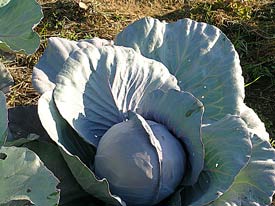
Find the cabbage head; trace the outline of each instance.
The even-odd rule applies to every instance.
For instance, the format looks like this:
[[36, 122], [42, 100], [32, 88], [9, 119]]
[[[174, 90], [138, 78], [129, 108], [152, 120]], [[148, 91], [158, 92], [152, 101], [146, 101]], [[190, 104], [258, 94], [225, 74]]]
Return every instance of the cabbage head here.
[[244, 82], [238, 55], [229, 39], [216, 27], [186, 19], [171, 23], [162, 22], [148, 17], [135, 22], [127, 27], [112, 41], [95, 38], [91, 40], [72, 41], [55, 37], [49, 39], [48, 46], [33, 72], [33, 85], [42, 95], [38, 104], [38, 111], [41, 122], [52, 140], [56, 143], [71, 173], [86, 195], [87, 205], [139, 205], [200, 206], [204, 205], [221, 206], [241, 206], [269, 205], [275, 189], [275, 152], [269, 143], [269, 137], [263, 124], [253, 110], [244, 104]]

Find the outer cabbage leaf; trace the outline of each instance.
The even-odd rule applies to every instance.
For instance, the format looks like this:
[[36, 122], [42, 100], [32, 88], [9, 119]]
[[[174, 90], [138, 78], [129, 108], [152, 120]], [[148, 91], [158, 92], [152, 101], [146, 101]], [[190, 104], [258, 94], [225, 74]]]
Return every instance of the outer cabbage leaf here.
[[85, 142], [68, 124], [61, 116], [58, 111], [52, 99], [52, 92], [50, 91], [43, 94], [40, 99], [38, 105], [38, 111], [42, 124], [48, 133], [51, 139], [58, 144], [61, 153], [65, 160], [73, 175], [77, 181], [86, 192], [94, 197], [99, 199], [105, 202], [115, 205], [121, 205], [122, 201], [119, 198], [112, 195], [109, 190], [108, 184], [106, 180], [98, 180], [92, 171], [88, 167], [93, 167], [93, 161], [95, 153], [91, 145]]
[[151, 18], [144, 18], [127, 27], [116, 37], [115, 44], [134, 48], [137, 51], [146, 57], [154, 59], [163, 63], [169, 70], [171, 74], [175, 75], [178, 80], [181, 90], [190, 92], [202, 101], [205, 107], [205, 112], [203, 122], [221, 119], [227, 114], [239, 114], [244, 97], [244, 84], [238, 55], [228, 38], [216, 27], [204, 23], [200, 23], [187, 19], [180, 20], [174, 23], [167, 23]]
[[251, 155], [252, 144], [250, 139], [251, 135], [244, 121], [237, 116], [228, 115], [221, 120], [209, 125], [204, 125], [202, 129], [203, 139], [205, 147], [205, 163], [204, 168], [196, 184], [191, 186], [182, 188], [181, 195], [176, 194], [174, 200], [180, 202], [181, 206], [189, 205], [196, 206], [206, 205], [218, 198], [230, 188], [239, 172], [247, 165]]
[[101, 48], [91, 46], [87, 48], [76, 50], [70, 56], [67, 60], [62, 70], [58, 75], [54, 92], [54, 100], [61, 115], [85, 140], [96, 146], [97, 146], [101, 136], [113, 125], [127, 119], [127, 111], [130, 110], [134, 111], [141, 99], [155, 89], [160, 88], [164, 90], [171, 88], [178, 89], [176, 79], [169, 72], [165, 66], [158, 62], [145, 58], [130, 48], [109, 46], [105, 46]]
[[[59, 205], [72, 206], [76, 204], [76, 202], [80, 203], [85, 206], [93, 202], [97, 204], [95, 205], [100, 205], [99, 201], [92, 198], [89, 194], [85, 192], [75, 179], [67, 165], [63, 157], [60, 152], [59, 147], [51, 143], [53, 143], [42, 126], [39, 119], [37, 111], [37, 106], [24, 106], [22, 107], [18, 107], [12, 108], [8, 110], [9, 118], [9, 128], [12, 138], [9, 138], [5, 145], [22, 147], [23, 146], [28, 148], [35, 152], [43, 162], [50, 171], [52, 171], [56, 177], [61, 181], [57, 188], [61, 190]], [[36, 137], [34, 138], [29, 138], [29, 136]], [[24, 120], [28, 119], [28, 121]]]
[[[51, 170], [60, 181], [58, 187], [60, 190], [60, 200], [59, 205], [63, 205], [68, 206], [66, 205], [71, 204], [76, 200], [79, 202], [84, 203], [88, 205], [88, 202], [84, 199], [90, 198], [89, 202], [93, 200], [91, 196], [83, 190], [76, 180], [72, 174], [63, 157], [60, 152], [59, 148], [55, 145], [50, 143], [38, 141], [35, 141], [27, 143], [23, 145], [36, 153], [47, 167], [47, 168]], [[94, 200], [94, 202], [100, 204], [98, 201]]]
[[0, 149], [1, 147], [5, 142], [7, 137], [8, 121], [7, 112], [6, 103], [6, 99], [4, 94], [0, 90]]
[[33, 27], [40, 22], [43, 17], [41, 6], [34, 0], [12, 0], [8, 1], [2, 1], [1, 3], [6, 6], [0, 7], [0, 49], [6, 51], [22, 51], [27, 54], [31, 54], [35, 52], [38, 47], [40, 43], [40, 39], [37, 33], [33, 32]]
[[53, 101], [52, 96], [52, 92], [50, 91], [43, 94], [39, 100], [38, 105], [38, 112], [41, 122], [43, 126], [46, 130], [52, 140], [58, 144], [62, 149], [68, 153], [73, 155], [77, 155], [82, 161], [88, 165], [93, 165], [93, 161], [95, 153], [93, 146], [83, 140], [69, 125], [61, 116], [58, 111]]
[[251, 133], [255, 134], [262, 139], [266, 141], [269, 141], [269, 135], [266, 131], [264, 123], [260, 120], [257, 114], [252, 109], [248, 107], [243, 103], [242, 105], [241, 114], [240, 113], [241, 118], [245, 121]]
[[138, 107], [137, 112], [141, 114], [146, 120], [152, 120], [162, 124], [166, 126], [184, 145], [185, 149], [188, 153], [188, 158], [189, 164], [186, 169], [186, 173], [183, 182], [185, 184], [193, 184], [197, 181], [198, 177], [201, 172], [203, 168], [204, 162], [204, 148], [202, 143], [201, 134], [201, 126], [202, 122], [203, 106], [201, 102], [189, 93], [175, 90], [170, 90], [166, 93], [160, 90], [156, 90], [142, 100]]
[[233, 184], [229, 190], [217, 200], [209, 205], [216, 206], [235, 206], [239, 205], [252, 206], [269, 206], [272, 200], [272, 196], [275, 191], [274, 187], [275, 183], [275, 151], [268, 142], [263, 140], [256, 135], [254, 135], [252, 139], [253, 146], [251, 158], [247, 166], [237, 175]]
[[0, 63], [0, 91], [4, 92], [5, 93], [9, 91], [9, 87], [13, 84], [13, 79], [10, 73], [9, 72], [1, 62]]
[[66, 60], [69, 56], [71, 52], [72, 52], [76, 49], [89, 47], [92, 44], [98, 47], [102, 47], [104, 45], [112, 44], [112, 42], [103, 39], [95, 38], [88, 40], [83, 40], [76, 42], [77, 41], [72, 41], [62, 38], [55, 37], [51, 37], [48, 41], [48, 45], [38, 63], [34, 66], [32, 80], [34, 88], [40, 93], [44, 93], [45, 92], [51, 90], [55, 87], [56, 77], [61, 70]]
[[59, 182], [57, 178], [46, 168], [35, 153], [31, 151], [26, 148], [6, 147], [1, 147], [0, 152], [0, 169], [1, 173], [0, 178], [0, 205], [30, 205], [57, 205], [59, 201], [59, 195], [60, 191], [56, 187]]
[[125, 204], [121, 199], [120, 197], [112, 195], [110, 192], [108, 183], [106, 179], [98, 180], [95, 175], [77, 156], [73, 156], [69, 154], [61, 148], [61, 152], [71, 171], [73, 175], [81, 186], [86, 192], [94, 197], [99, 199], [108, 204], [116, 206], [121, 206], [121, 205], [125, 206]]

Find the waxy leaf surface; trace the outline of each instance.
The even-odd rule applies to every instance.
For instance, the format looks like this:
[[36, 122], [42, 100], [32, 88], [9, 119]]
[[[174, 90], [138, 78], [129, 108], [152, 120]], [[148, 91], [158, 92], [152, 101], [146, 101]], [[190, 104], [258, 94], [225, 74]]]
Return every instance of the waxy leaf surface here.
[[252, 143], [253, 145], [251, 157], [247, 166], [243, 169], [240, 172], [236, 177], [234, 182], [230, 189], [226, 192], [218, 199], [211, 204], [211, 206], [222, 206], [226, 205], [231, 206], [239, 205], [254, 206], [268, 206], [272, 200], [272, 196], [275, 191], [274, 187], [275, 183], [274, 174], [275, 176], [275, 152], [271, 145], [266, 141], [264, 141], [255, 134], [252, 139]]
[[47, 169], [39, 158], [35, 153], [30, 150], [26, 148], [8, 147], [1, 147], [0, 152], [0, 172], [1, 170], [0, 179], [0, 205], [12, 205], [12, 203], [17, 202], [16, 205], [24, 205], [23, 203], [30, 205], [53, 206], [58, 204], [59, 200], [59, 195], [60, 191], [56, 187], [59, 182], [52, 172]]
[[226, 117], [212, 124], [203, 126], [202, 131], [203, 140], [205, 148], [205, 162], [203, 170], [195, 184], [189, 187], [185, 187], [182, 192], [182, 205], [187, 206], [189, 205], [196, 206], [206, 205], [218, 198], [230, 188], [239, 172], [247, 165], [251, 155], [252, 146], [250, 138], [251, 136], [244, 121], [238, 116], [227, 115]]
[[[38, 47], [39, 47], [40, 41], [39, 35], [33, 31], [33, 28], [39, 23], [43, 16], [41, 6], [34, 0], [13, 0], [7, 1], [3, 0], [5, 1], [0, 1], [0, 48], [2, 50], [10, 52], [10, 51], [23, 52], [27, 54], [31, 54], [35, 52]], [[1, 7], [1, 4], [5, 5]]]
[[104, 133], [113, 125], [127, 119], [127, 111], [130, 110], [134, 111], [141, 99], [155, 89], [160, 88], [164, 90], [171, 88], [178, 89], [176, 80], [169, 72], [165, 66], [158, 62], [143, 57], [132, 49], [123, 47], [111, 46], [105, 46], [101, 48], [91, 46], [87, 48], [76, 50], [69, 57], [57, 77], [56, 86], [54, 90], [54, 101], [61, 115], [78, 133], [82, 137], [87, 141], [96, 146]]
[[34, 67], [32, 77], [32, 82], [34, 87], [39, 93], [43, 93], [51, 90], [55, 87], [56, 79], [57, 74], [61, 71], [66, 60], [73, 51], [80, 48], [84, 48], [88, 47], [92, 44], [97, 47], [101, 47], [104, 45], [112, 44], [112, 42], [103, 39], [95, 38], [89, 40], [73, 41], [62, 38], [56, 37], [51, 37], [48, 41], [48, 45], [42, 56], [39, 61]]
[[236, 114], [240, 113], [240, 108], [244, 98], [244, 84], [238, 55], [229, 39], [216, 27], [203, 23], [193, 21], [189, 19], [183, 19], [173, 23], [160, 22], [159, 20], [147, 17], [135, 22], [126, 28], [116, 36], [115, 44], [133, 48], [146, 57], [162, 62], [177, 79], [181, 90], [190, 92], [196, 97], [201, 100], [205, 107], [205, 113], [203, 119], [204, 123], [223, 118], [227, 114]]

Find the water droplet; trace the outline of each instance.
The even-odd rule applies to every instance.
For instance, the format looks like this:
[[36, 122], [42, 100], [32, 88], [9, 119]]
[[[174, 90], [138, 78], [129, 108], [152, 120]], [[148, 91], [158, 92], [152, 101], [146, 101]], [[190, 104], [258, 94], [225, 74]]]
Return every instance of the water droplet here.
[[204, 89], [208, 88], [206, 87], [208, 86], [203, 86]]
[[206, 97], [202, 96], [200, 97], [203, 99]]
[[217, 168], [219, 164], [217, 162], [215, 165], [216, 169]]
[[224, 193], [221, 192], [219, 191], [218, 190], [216, 194], [220, 196]]
[[186, 60], [189, 62], [191, 62], [191, 59]]
[[96, 135], [93, 136], [96, 138], [98, 138], [98, 136]]
[[237, 131], [241, 130], [239, 129], [241, 128], [236, 128]]
[[182, 81], [178, 81], [178, 82], [180, 85]]

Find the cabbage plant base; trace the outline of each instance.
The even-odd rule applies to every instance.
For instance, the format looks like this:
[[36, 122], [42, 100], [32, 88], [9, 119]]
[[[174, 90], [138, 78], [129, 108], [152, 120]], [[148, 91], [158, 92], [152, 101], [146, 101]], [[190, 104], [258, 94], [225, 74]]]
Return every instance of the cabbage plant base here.
[[[103, 136], [110, 131], [113, 144], [121, 144], [109, 149], [123, 148], [128, 151], [127, 143], [117, 142], [111, 129], [114, 125], [130, 122], [132, 114], [140, 120], [157, 152], [160, 166], [165, 158], [173, 158], [173, 155], [163, 157], [162, 147], [152, 137], [151, 129], [146, 122], [152, 121], [162, 125], [180, 142], [186, 155], [184, 176], [172, 193], [160, 198], [161, 203], [152, 202], [145, 205], [201, 206], [205, 205], [222, 206], [226, 205], [235, 206], [269, 205], [275, 189], [275, 152], [268, 142], [268, 137], [263, 124], [254, 112], [243, 103], [244, 95], [244, 85], [238, 56], [232, 44], [220, 30], [213, 26], [186, 19], [169, 24], [152, 18], [144, 18], [130, 25], [118, 35], [114, 42], [98, 39], [77, 42], [58, 38], [51, 38], [47, 49], [34, 69], [33, 84], [42, 95], [38, 104], [38, 112], [40, 120], [48, 135], [42, 138], [29, 139], [22, 145], [36, 152], [49, 169], [60, 179], [60, 205], [73, 205], [85, 202], [85, 205], [130, 205], [117, 190], [109, 186], [108, 177], [96, 177], [94, 159]], [[150, 165], [155, 156], [151, 155], [149, 161], [137, 161], [140, 165], [145, 164]], [[7, 129], [7, 121], [0, 123], [0, 128]], [[134, 205], [144, 205], [138, 196]], [[154, 191], [147, 195], [157, 197], [159, 193]], [[7, 144], [14, 144], [14, 139], [8, 139]], [[165, 187], [167, 183], [164, 178], [160, 185]], [[7, 111], [3, 108], [0, 112], [6, 115]], [[131, 170], [126, 165], [121, 170]], [[2, 104], [5, 99], [0, 96]], [[131, 178], [130, 174], [125, 179]], [[104, 165], [104, 161], [99, 163]]]

